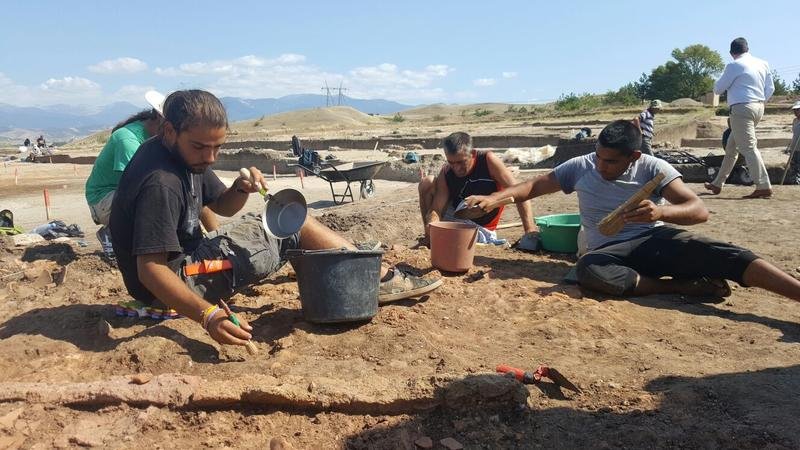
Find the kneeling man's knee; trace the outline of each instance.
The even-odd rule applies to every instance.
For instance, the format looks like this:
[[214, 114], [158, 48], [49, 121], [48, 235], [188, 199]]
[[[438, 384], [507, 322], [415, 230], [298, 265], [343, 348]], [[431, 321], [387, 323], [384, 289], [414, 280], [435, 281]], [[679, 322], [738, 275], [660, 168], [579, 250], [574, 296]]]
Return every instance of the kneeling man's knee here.
[[429, 175], [422, 178], [418, 184], [418, 191], [420, 195], [422, 195], [430, 192], [434, 189], [435, 183], [435, 177]]
[[635, 286], [636, 274], [630, 268], [614, 264], [602, 255], [592, 254], [587, 254], [580, 258], [576, 264], [576, 268], [578, 283], [583, 287], [596, 292], [613, 295], [623, 295], [632, 291]]

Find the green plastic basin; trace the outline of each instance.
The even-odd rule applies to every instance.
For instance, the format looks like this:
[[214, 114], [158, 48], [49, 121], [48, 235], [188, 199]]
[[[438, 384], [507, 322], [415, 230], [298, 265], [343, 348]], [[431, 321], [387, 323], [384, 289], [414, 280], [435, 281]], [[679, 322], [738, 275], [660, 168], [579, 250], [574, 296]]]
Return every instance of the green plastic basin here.
[[542, 216], [535, 218], [535, 222], [539, 228], [542, 247], [547, 251], [563, 253], [572, 253], [577, 252], [578, 247], [577, 240], [580, 227], [580, 215], [575, 213]]

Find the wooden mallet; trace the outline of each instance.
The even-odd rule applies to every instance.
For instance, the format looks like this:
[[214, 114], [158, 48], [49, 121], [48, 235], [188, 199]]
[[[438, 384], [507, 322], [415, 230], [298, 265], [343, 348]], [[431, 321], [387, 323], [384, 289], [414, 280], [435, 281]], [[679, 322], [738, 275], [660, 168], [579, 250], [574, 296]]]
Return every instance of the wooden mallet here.
[[627, 210], [648, 198], [665, 177], [664, 173], [659, 173], [626, 201], [601, 220], [598, 225], [599, 231], [606, 236], [612, 236], [618, 233], [624, 228], [625, 224], [623, 217]]

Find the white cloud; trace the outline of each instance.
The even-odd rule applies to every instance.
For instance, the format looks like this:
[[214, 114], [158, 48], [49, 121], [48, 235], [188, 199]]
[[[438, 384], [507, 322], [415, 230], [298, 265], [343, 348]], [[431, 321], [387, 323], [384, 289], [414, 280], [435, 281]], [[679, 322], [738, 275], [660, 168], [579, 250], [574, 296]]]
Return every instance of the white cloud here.
[[484, 87], [488, 86], [492, 86], [496, 84], [496, 80], [493, 78], [481, 78], [473, 80], [473, 85], [476, 86]]
[[68, 76], [59, 79], [51, 78], [40, 85], [41, 89], [48, 91], [67, 93], [76, 93], [96, 91], [100, 89], [100, 85], [93, 81], [80, 77], [72, 77]]
[[503, 73], [502, 71], [502, 76], [504, 79], [508, 79], [515, 78], [518, 76], [518, 73], [514, 71], [504, 71]]
[[20, 85], [0, 71], [0, 103], [5, 103], [17, 106], [30, 106], [34, 104], [33, 100], [34, 96], [31, 87]]
[[358, 67], [349, 71], [349, 77], [353, 82], [373, 86], [394, 86], [419, 89], [429, 87], [435, 79], [445, 77], [451, 70], [447, 65], [429, 65], [420, 71], [408, 70], [400, 70], [395, 64], [385, 63], [377, 66]]
[[180, 64], [176, 67], [169, 67], [165, 68], [157, 67], [154, 71], [157, 75], [174, 77], [177, 76], [189, 76], [235, 74], [255, 68], [269, 68], [291, 66], [298, 66], [305, 62], [305, 56], [296, 54], [283, 54], [274, 59], [267, 59], [252, 55], [248, 55], [233, 59], [227, 60], [218, 60], [207, 62], [196, 62]]
[[146, 63], [138, 59], [129, 57], [121, 57], [116, 59], [103, 61], [87, 67], [90, 72], [101, 74], [117, 74], [122, 73], [124, 74], [141, 72], [147, 70], [148, 66]]
[[308, 63], [304, 55], [288, 53], [271, 59], [250, 55], [224, 60], [202, 61], [182, 64], [172, 67], [157, 67], [153, 72], [159, 76], [179, 78], [196, 78], [195, 83], [200, 83], [220, 96], [237, 96], [247, 98], [271, 97], [298, 93], [319, 92], [324, 85], [338, 87], [340, 83], [346, 88], [348, 96], [363, 98], [383, 98], [397, 100], [441, 100], [445, 98], [445, 91], [432, 85], [455, 70], [447, 65], [437, 64], [429, 65], [419, 70], [403, 68], [391, 63], [385, 63], [375, 66], [356, 67], [344, 73], [329, 72]]
[[5, 103], [17, 106], [38, 106], [62, 103], [69, 103], [77, 105], [96, 105], [109, 102], [107, 98], [103, 98], [101, 86], [93, 81], [79, 77], [50, 78], [37, 85], [21, 85], [0, 71], [0, 103]]
[[[371, 66], [358, 66], [340, 71], [329, 71], [313, 64], [304, 55], [287, 53], [272, 58], [250, 55], [227, 59], [188, 62], [166, 67], [156, 67], [150, 72], [166, 79], [155, 84], [162, 93], [175, 88], [203, 88], [222, 96], [233, 96], [245, 98], [261, 98], [303, 93], [321, 93], [321, 88], [326, 84], [331, 87], [344, 86], [347, 96], [358, 98], [380, 98], [410, 103], [450, 101], [455, 97], [439, 84], [456, 70], [446, 64], [432, 64], [415, 67], [406, 67], [388, 62]], [[78, 105], [101, 105], [120, 100], [143, 106], [142, 95], [154, 86], [109, 84], [103, 86], [92, 80], [76, 76], [55, 77], [27, 85], [19, 84], [0, 72], [0, 102], [28, 106], [67, 103]], [[125, 66], [105, 61], [92, 67], [108, 70]]]
[[45, 104], [68, 103], [90, 105], [96, 105], [105, 101], [101, 87], [98, 83], [85, 78], [68, 76], [61, 78], [50, 78], [33, 90], [33, 95], [40, 104]]
[[126, 85], [115, 91], [111, 96], [113, 101], [126, 101], [138, 106], [146, 107], [147, 105], [144, 96], [145, 92], [152, 90], [159, 90], [152, 86], [134, 85]]

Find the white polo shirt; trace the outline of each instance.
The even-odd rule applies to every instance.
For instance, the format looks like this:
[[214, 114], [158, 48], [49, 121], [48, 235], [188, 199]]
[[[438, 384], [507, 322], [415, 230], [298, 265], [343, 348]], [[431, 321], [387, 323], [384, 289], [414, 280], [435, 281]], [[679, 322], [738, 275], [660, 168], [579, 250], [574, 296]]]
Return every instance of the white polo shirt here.
[[744, 53], [737, 59], [727, 65], [722, 75], [716, 82], [714, 86], [714, 93], [719, 95], [727, 91], [727, 103], [731, 105], [743, 103], [764, 102], [770, 98], [774, 91], [774, 86], [768, 63], [753, 56], [749, 53]]

